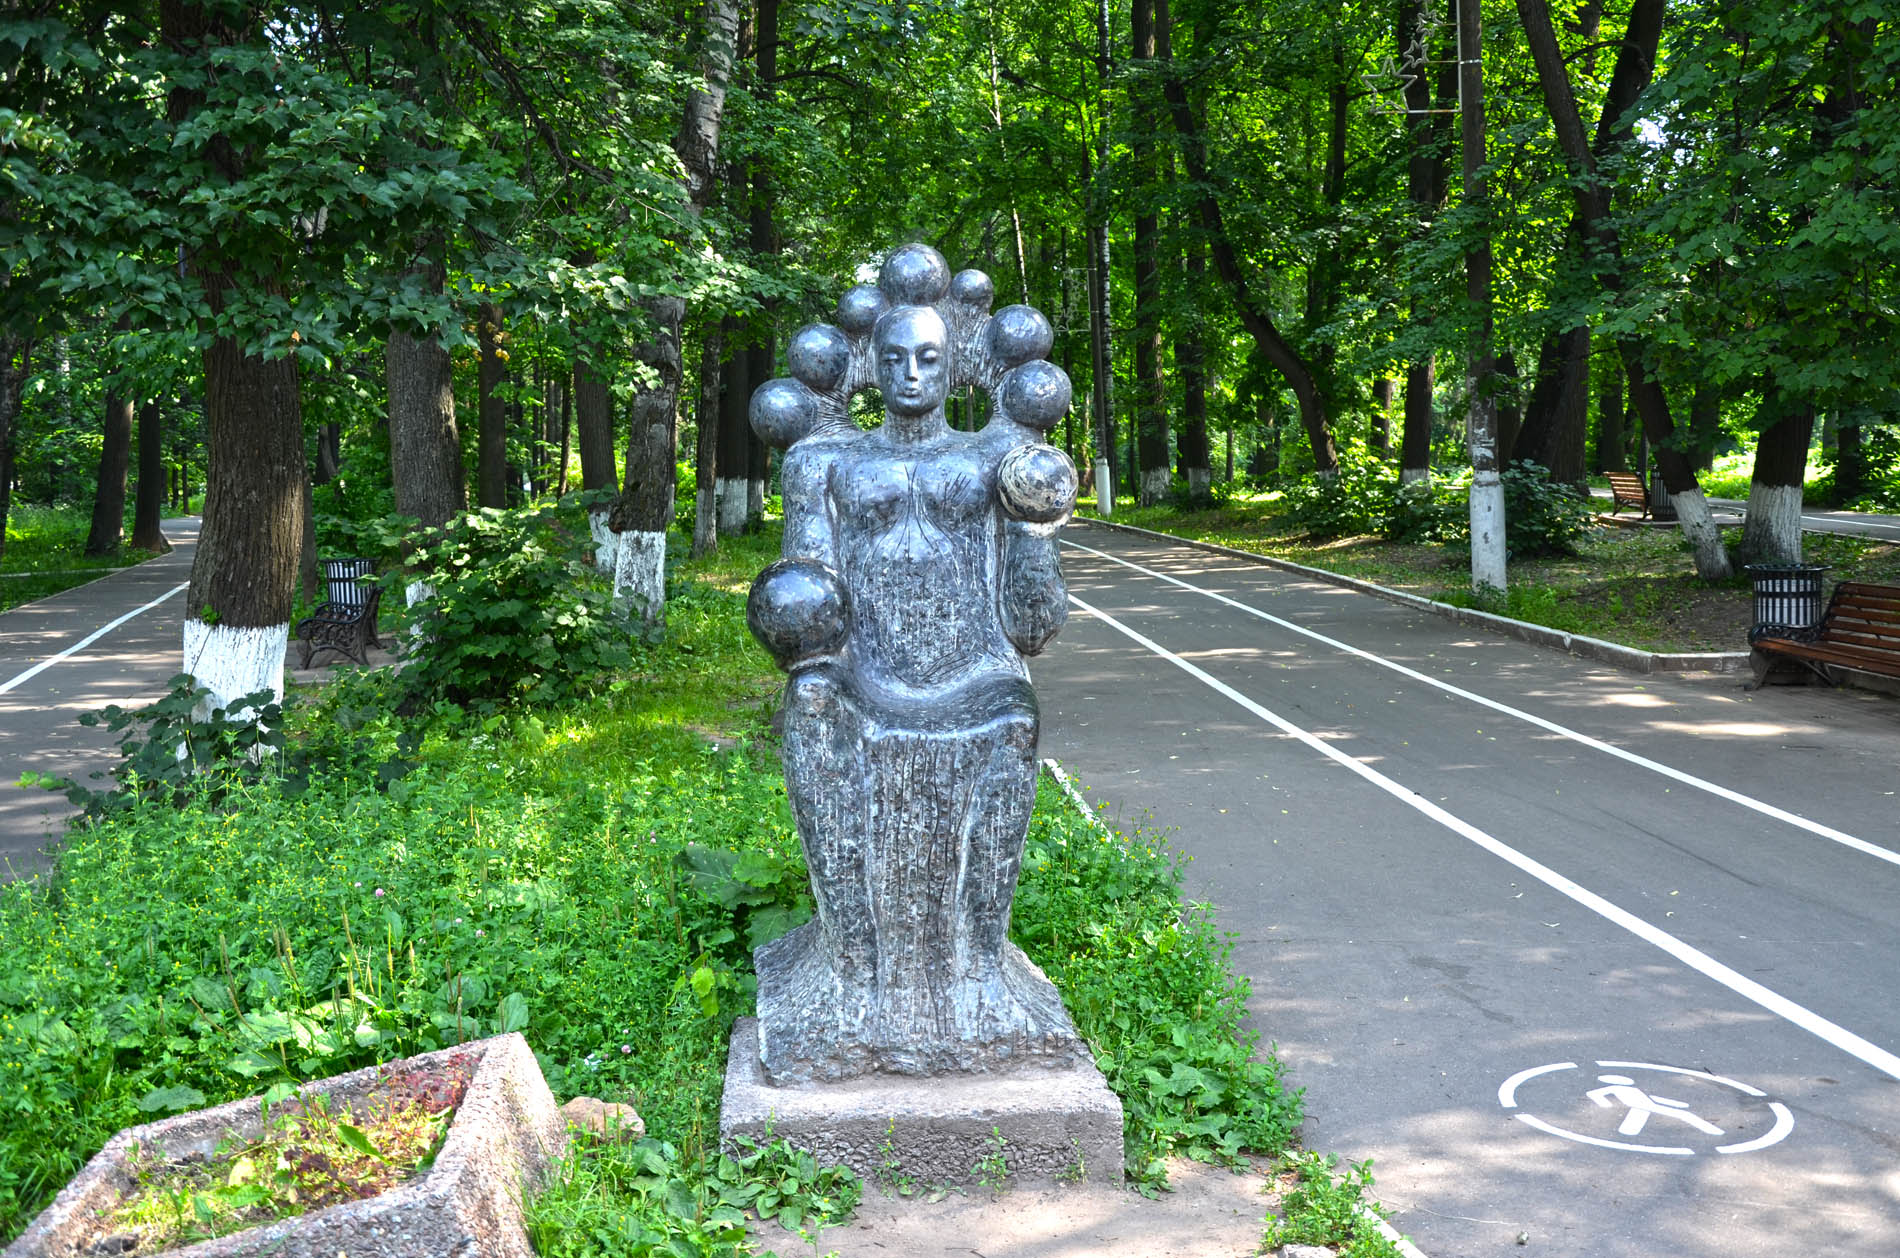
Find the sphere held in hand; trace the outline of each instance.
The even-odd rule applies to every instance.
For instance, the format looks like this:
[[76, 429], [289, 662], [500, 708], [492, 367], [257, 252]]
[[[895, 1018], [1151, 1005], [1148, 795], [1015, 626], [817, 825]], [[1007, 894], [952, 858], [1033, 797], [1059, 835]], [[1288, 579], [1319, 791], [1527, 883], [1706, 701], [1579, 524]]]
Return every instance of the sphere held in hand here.
[[803, 660], [839, 649], [848, 635], [850, 598], [840, 576], [829, 567], [813, 559], [796, 558], [777, 561], [763, 570], [751, 588], [747, 604], [747, 622], [752, 633], [782, 667], [788, 669]]
[[1004, 510], [1015, 519], [1042, 524], [1059, 522], [1072, 510], [1079, 484], [1076, 468], [1065, 452], [1049, 444], [1024, 445], [1011, 451], [999, 463], [997, 474], [998, 490]]
[[1015, 367], [1004, 376], [1001, 388], [1002, 409], [1012, 421], [1047, 432], [1069, 411], [1072, 399], [1072, 385], [1067, 375], [1060, 367], [1043, 359], [1035, 359]]

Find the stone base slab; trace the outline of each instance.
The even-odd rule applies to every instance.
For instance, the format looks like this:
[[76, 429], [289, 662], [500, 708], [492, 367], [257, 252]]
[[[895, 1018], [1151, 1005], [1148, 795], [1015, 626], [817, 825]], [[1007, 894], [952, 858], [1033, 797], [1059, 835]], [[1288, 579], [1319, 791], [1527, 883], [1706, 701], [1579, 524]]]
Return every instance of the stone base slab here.
[[1123, 1169], [1123, 1108], [1091, 1061], [1056, 1068], [1025, 1067], [1007, 1074], [964, 1074], [921, 1077], [882, 1075], [796, 1087], [775, 1087], [765, 1077], [759, 1059], [756, 1018], [740, 1018], [732, 1032], [719, 1124], [723, 1143], [742, 1135], [760, 1143], [777, 1137], [829, 1164], [849, 1166], [869, 1183], [907, 1179], [919, 1185], [970, 1185], [982, 1178], [980, 1162], [992, 1155], [999, 1134], [1009, 1177], [1029, 1179], [1084, 1177], [1093, 1182], [1120, 1183]]

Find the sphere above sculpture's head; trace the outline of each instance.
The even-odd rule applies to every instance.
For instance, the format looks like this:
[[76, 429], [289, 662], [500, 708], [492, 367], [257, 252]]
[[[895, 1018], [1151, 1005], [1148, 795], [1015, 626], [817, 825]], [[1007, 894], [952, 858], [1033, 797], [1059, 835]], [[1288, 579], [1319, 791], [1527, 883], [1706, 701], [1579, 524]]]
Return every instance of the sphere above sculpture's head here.
[[1013, 368], [1003, 378], [1000, 393], [1002, 410], [1014, 422], [1045, 431], [1053, 427], [1069, 410], [1072, 398], [1072, 387], [1067, 372], [1045, 359], [1034, 359]]
[[808, 558], [783, 559], [768, 566], [753, 583], [747, 602], [747, 623], [752, 633], [783, 669], [808, 658], [840, 649], [849, 631], [850, 594], [837, 573], [817, 560]]
[[967, 269], [957, 273], [951, 280], [950, 295], [953, 300], [961, 305], [987, 311], [994, 297], [994, 284], [989, 275], [978, 269]]
[[1045, 357], [1053, 346], [1053, 330], [1047, 318], [1038, 311], [1028, 305], [1010, 305], [997, 312], [990, 319], [987, 330], [987, 339], [990, 356], [1006, 368]]
[[754, 431], [767, 446], [780, 449], [787, 448], [810, 433], [817, 424], [819, 417], [818, 398], [805, 386], [794, 379], [778, 378], [767, 382], [754, 391], [749, 406], [749, 418]]
[[950, 272], [946, 261], [938, 251], [926, 244], [915, 243], [901, 246], [890, 255], [880, 271], [878, 286], [894, 305], [931, 305], [943, 299], [950, 286]]
[[872, 284], [859, 284], [847, 290], [839, 300], [835, 316], [837, 325], [852, 337], [860, 337], [868, 335], [879, 317], [889, 310], [891, 303], [879, 287]]
[[949, 330], [942, 317], [932, 306], [907, 305], [894, 308], [879, 319], [872, 334], [872, 352], [876, 383], [882, 393], [886, 409], [897, 416], [923, 416], [943, 406], [951, 382]]
[[1033, 523], [1053, 523], [1061, 520], [1072, 510], [1079, 484], [1074, 464], [1062, 450], [1045, 444], [1018, 446], [1004, 456], [997, 468], [997, 488], [1004, 510], [1013, 518]]
[[838, 391], [845, 380], [851, 357], [851, 346], [848, 338], [840, 329], [828, 324], [811, 324], [803, 328], [792, 338], [787, 352], [788, 364], [791, 374], [813, 390], [821, 393]]

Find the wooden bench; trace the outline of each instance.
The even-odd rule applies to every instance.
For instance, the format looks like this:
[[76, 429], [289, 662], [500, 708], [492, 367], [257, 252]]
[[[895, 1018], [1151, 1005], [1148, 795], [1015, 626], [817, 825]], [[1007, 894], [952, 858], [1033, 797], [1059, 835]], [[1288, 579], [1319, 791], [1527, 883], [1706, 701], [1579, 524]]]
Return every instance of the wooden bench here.
[[1639, 518], [1648, 518], [1651, 513], [1649, 498], [1643, 479], [1634, 473], [1608, 472], [1613, 505], [1612, 515], [1616, 514], [1625, 506], [1636, 507], [1641, 513]]
[[373, 578], [374, 562], [366, 558], [329, 559], [319, 562], [329, 599], [298, 624], [297, 633], [301, 655], [300, 668], [308, 669], [316, 653], [325, 650], [338, 651], [367, 668], [369, 647], [382, 647], [376, 627], [382, 589]]
[[1839, 670], [1849, 669], [1900, 679], [1900, 587], [1845, 581], [1838, 584], [1819, 625], [1794, 637], [1764, 636], [1754, 642], [1755, 687], [1763, 686], [1777, 666], [1786, 663], [1796, 665], [1832, 684], [1840, 685]]

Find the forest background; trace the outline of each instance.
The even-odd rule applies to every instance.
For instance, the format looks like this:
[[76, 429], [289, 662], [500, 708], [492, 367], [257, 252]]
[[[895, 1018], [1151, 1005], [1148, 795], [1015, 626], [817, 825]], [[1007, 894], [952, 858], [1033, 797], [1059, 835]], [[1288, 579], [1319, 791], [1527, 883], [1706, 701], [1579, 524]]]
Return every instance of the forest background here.
[[[617, 543], [689, 530], [700, 552], [761, 518], [772, 465], [746, 424], [746, 401], [792, 333], [892, 245], [917, 238], [995, 277], [999, 298], [1048, 311], [1078, 404], [1051, 439], [1141, 503], [1209, 498], [1247, 480], [1329, 475], [1358, 459], [1396, 465], [1403, 484], [1467, 471], [1467, 417], [1494, 409], [1495, 462], [1529, 461], [1562, 486], [1648, 460], [1693, 533], [1702, 501], [1695, 475], [1717, 452], [1755, 450], [1747, 558], [1798, 558], [1800, 488], [1819, 459], [1826, 500], [1892, 506], [1900, 496], [1900, 24], [1879, 0], [1483, 3], [1484, 162], [1465, 180], [1456, 11], [1441, 0], [1057, 3], [716, 0], [693, 3], [88, 4], [15, 4], [0, 28], [0, 501], [95, 503], [90, 551], [117, 547], [129, 466], [149, 507], [133, 544], [154, 545], [160, 501], [209, 495], [189, 603], [207, 626], [282, 626], [317, 553], [371, 551], [390, 512], [423, 524], [578, 488], [593, 491], [602, 555], [629, 591], [651, 590], [665, 548]], [[1730, 570], [1721, 536], [1705, 528], [1693, 556], [1704, 577]], [[953, 399], [953, 423], [981, 424], [985, 400]], [[1493, 273], [1479, 290], [1469, 260], [1484, 247]]]

